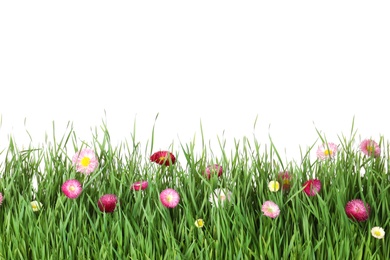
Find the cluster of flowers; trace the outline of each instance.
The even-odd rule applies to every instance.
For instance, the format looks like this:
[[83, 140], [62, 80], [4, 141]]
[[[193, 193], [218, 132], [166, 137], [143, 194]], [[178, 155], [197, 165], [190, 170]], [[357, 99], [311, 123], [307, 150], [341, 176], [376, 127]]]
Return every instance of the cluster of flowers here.
[[[369, 204], [360, 199], [352, 199], [345, 204], [345, 212], [348, 218], [361, 222], [367, 220], [370, 215], [371, 209]], [[290, 190], [292, 175], [287, 171], [278, 174], [278, 180], [272, 180], [268, 183], [268, 187], [271, 192], [277, 192], [280, 188], [280, 181], [282, 184], [282, 191], [286, 191]], [[319, 146], [316, 153], [319, 160], [327, 160], [334, 159], [338, 151], [338, 146], [333, 143], [327, 143]], [[381, 151], [379, 145], [374, 140], [366, 139], [360, 143], [360, 149], [365, 156], [376, 157], [380, 156]], [[302, 186], [303, 192], [308, 196], [315, 196], [321, 191], [321, 181], [316, 178], [305, 181]], [[278, 217], [280, 213], [280, 209], [278, 205], [272, 201], [268, 200], [263, 203], [262, 207], [262, 211], [265, 216], [272, 218]], [[373, 237], [380, 239], [384, 238], [385, 232], [382, 227], [376, 226], [371, 229], [371, 233]]]

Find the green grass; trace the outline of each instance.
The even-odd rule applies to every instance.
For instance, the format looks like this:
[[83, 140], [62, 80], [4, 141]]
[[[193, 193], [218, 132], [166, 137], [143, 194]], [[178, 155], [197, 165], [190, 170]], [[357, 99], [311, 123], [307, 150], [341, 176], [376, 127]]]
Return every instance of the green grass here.
[[[389, 144], [382, 136], [377, 139], [382, 151], [379, 158], [363, 156], [352, 125], [350, 137], [340, 136], [338, 140], [330, 140], [340, 147], [334, 160], [321, 161], [313, 158], [317, 145], [328, 140], [318, 131], [319, 139], [306, 151], [301, 151], [301, 161], [284, 162], [273, 143], [268, 147], [246, 137], [234, 141], [234, 147], [230, 152], [225, 149], [226, 140], [218, 140], [222, 156], [216, 157], [201, 135], [202, 142], [201, 147], [196, 147], [196, 139], [186, 144], [181, 143], [177, 149], [172, 145], [166, 149], [172, 151], [178, 160], [175, 164], [165, 167], [149, 161], [149, 157], [154, 151], [154, 127], [152, 133], [150, 143], [142, 144], [137, 141], [135, 136], [115, 147], [111, 143], [108, 128], [104, 125], [91, 133], [91, 140], [79, 141], [72, 127], [68, 127], [60, 140], [56, 139], [53, 126], [53, 138], [47, 137], [43, 144], [20, 149], [13, 138], [9, 138], [9, 145], [1, 152], [4, 159], [0, 164], [0, 191], [5, 199], [0, 207], [0, 259], [200, 259], [390, 259], [390, 249], [387, 235], [382, 240], [372, 237], [370, 231], [373, 226], [381, 226], [388, 232], [390, 224]], [[85, 147], [94, 149], [99, 159], [99, 168], [88, 176], [77, 172], [71, 160], [76, 152]], [[347, 201], [360, 198], [370, 204], [372, 212], [366, 222], [356, 222], [346, 216], [344, 208]], [[266, 185], [281, 171], [289, 171], [293, 176], [290, 192], [271, 192]], [[68, 199], [61, 191], [62, 182], [73, 177], [83, 183], [83, 192], [76, 200]], [[231, 202], [222, 207], [213, 207], [208, 200], [210, 193], [216, 188], [227, 188], [233, 195]], [[115, 193], [120, 201], [114, 213], [101, 213], [97, 205], [98, 198], [107, 193]], [[164, 207], [159, 200], [159, 193], [167, 187], [176, 189], [180, 195], [180, 202], [177, 207], [170, 209]], [[315, 176], [322, 181], [322, 189], [316, 196], [310, 197], [303, 192], [302, 183]], [[261, 204], [270, 199], [279, 205], [281, 212], [277, 218], [271, 219], [261, 213]], [[220, 178], [215, 176], [208, 181], [203, 175], [206, 166], [215, 163], [222, 165], [224, 172]], [[150, 183], [146, 190], [136, 192], [130, 190], [131, 183], [145, 179]], [[43, 203], [41, 211], [33, 212], [30, 203], [33, 199]], [[199, 217], [205, 221], [204, 228], [198, 228], [193, 224]]]

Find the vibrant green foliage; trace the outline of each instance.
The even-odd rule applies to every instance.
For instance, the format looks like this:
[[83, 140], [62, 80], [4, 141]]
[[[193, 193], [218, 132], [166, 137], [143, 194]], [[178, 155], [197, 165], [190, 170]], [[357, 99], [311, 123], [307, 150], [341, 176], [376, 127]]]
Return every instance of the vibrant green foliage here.
[[[235, 142], [235, 148], [231, 151], [225, 151], [224, 142], [219, 140], [223, 156], [216, 158], [203, 142], [200, 154], [196, 152], [195, 142], [180, 144], [182, 149], [173, 152], [178, 160], [173, 166], [161, 166], [148, 161], [153, 149], [153, 128], [151, 146], [142, 147], [133, 136], [131, 142], [125, 142], [116, 147], [112, 147], [108, 130], [104, 125], [101, 132], [92, 133], [91, 143], [78, 140], [73, 129], [69, 129], [61, 140], [47, 141], [38, 147], [18, 148], [17, 143], [10, 137], [8, 148], [3, 151], [4, 161], [0, 163], [0, 190], [4, 198], [0, 211], [0, 259], [269, 259], [390, 259], [390, 249], [387, 237], [376, 239], [369, 234], [372, 227], [381, 226], [388, 232], [390, 225], [389, 213], [390, 207], [389, 146], [381, 136], [379, 143], [382, 150], [380, 158], [368, 157], [360, 152], [353, 128], [350, 137], [338, 137], [339, 151], [333, 160], [311, 160], [316, 143], [303, 154], [300, 162], [283, 162], [275, 147], [264, 148], [255, 140], [244, 139]], [[87, 176], [76, 172], [71, 160], [73, 155], [83, 147], [95, 149], [100, 164], [96, 171]], [[357, 198], [362, 199], [371, 205], [371, 215], [366, 222], [357, 222], [347, 218], [344, 208], [348, 201]], [[271, 192], [266, 185], [282, 171], [288, 171], [293, 175], [290, 192]], [[121, 201], [114, 213], [101, 213], [97, 205], [98, 198], [105, 193], [115, 193]], [[69, 178], [78, 179], [83, 185], [83, 193], [75, 200], [67, 198], [61, 191], [61, 184]], [[233, 193], [232, 201], [221, 207], [213, 207], [209, 201], [209, 196], [215, 188], [226, 188]], [[159, 193], [166, 188], [173, 188], [180, 193], [180, 204], [172, 209], [164, 208], [159, 200]], [[303, 192], [302, 184], [315, 176], [321, 180], [322, 188], [316, 196], [310, 197]], [[262, 215], [261, 206], [265, 200], [271, 200], [279, 205], [281, 212], [277, 218], [272, 219]], [[221, 177], [214, 176], [209, 180], [202, 175], [206, 167], [215, 163], [219, 164], [225, 169]], [[150, 185], [143, 191], [130, 191], [132, 183], [146, 179]], [[30, 202], [34, 200], [41, 202], [44, 206], [39, 212], [32, 211]], [[204, 226], [198, 229], [194, 222], [200, 218], [204, 220]], [[325, 137], [319, 134], [320, 143], [324, 142]]]

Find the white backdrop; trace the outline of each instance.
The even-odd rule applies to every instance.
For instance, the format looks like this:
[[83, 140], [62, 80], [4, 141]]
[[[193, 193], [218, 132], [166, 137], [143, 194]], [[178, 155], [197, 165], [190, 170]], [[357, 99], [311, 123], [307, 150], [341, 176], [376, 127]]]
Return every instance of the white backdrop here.
[[[390, 5], [387, 1], [239, 1], [0, 1], [0, 12], [0, 150], [5, 149], [10, 135], [14, 136], [18, 144], [29, 143], [28, 130], [35, 143], [43, 142], [46, 132], [50, 135], [53, 121], [59, 136], [64, 133], [68, 122], [72, 122], [79, 139], [91, 141], [91, 128], [100, 127], [102, 120], [106, 120], [113, 142], [130, 140], [135, 119], [138, 139], [144, 144], [150, 137], [156, 115], [155, 149], [165, 149], [171, 144], [187, 143], [196, 135], [200, 141], [200, 121], [202, 122], [205, 140], [218, 147], [217, 136], [225, 138], [229, 148], [244, 135], [251, 139], [254, 135], [261, 144], [268, 144], [270, 135], [279, 151], [288, 158], [297, 158], [300, 146], [304, 149], [318, 138], [315, 128], [326, 134], [328, 141], [338, 142], [337, 136], [343, 134], [348, 136], [355, 116], [355, 127], [362, 138], [372, 137], [379, 141], [379, 135], [390, 136], [390, 125], [388, 119], [388, 89], [390, 81]], [[257, 126], [253, 128], [257, 116]]]

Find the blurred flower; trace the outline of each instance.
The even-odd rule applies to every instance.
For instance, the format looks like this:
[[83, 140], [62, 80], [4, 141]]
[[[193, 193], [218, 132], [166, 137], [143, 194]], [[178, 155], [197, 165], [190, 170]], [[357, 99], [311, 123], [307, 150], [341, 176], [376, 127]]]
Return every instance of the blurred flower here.
[[98, 201], [98, 206], [100, 210], [100, 211], [104, 212], [109, 213], [113, 212], [115, 210], [118, 199], [116, 195], [114, 194], [106, 194], [102, 196], [101, 196], [99, 200]]
[[39, 211], [42, 207], [43, 206], [42, 203], [39, 202], [35, 200], [33, 201], [30, 202], [30, 203], [33, 210], [35, 212]]
[[168, 166], [175, 163], [176, 162], [176, 158], [175, 157], [171, 152], [165, 151], [159, 151], [151, 155], [150, 160], [151, 161], [156, 163], [162, 165]]
[[3, 199], [4, 199], [2, 193], [0, 193], [0, 205], [2, 205]]
[[292, 175], [287, 171], [283, 172], [278, 173], [278, 179], [282, 184], [282, 190], [287, 191], [289, 190], [291, 186], [291, 183]]
[[348, 217], [351, 219], [357, 220], [359, 222], [366, 221], [369, 217], [370, 211], [370, 207], [368, 203], [364, 203], [361, 199], [355, 199], [348, 202], [345, 207], [345, 211]]
[[226, 192], [223, 190], [218, 188], [214, 190], [214, 192], [210, 194], [209, 200], [213, 206], [218, 207], [219, 207], [219, 205], [223, 206], [227, 200], [229, 203], [231, 200], [232, 193], [231, 192], [227, 190]]
[[134, 183], [133, 183], [130, 188], [132, 190], [137, 190], [135, 191], [141, 190], [145, 190], [148, 186], [148, 182], [146, 181], [138, 181]]
[[323, 160], [327, 159], [331, 159], [335, 157], [338, 150], [338, 148], [336, 144], [332, 143], [327, 143], [319, 146], [316, 153], [318, 158]]
[[179, 196], [178, 192], [173, 189], [169, 188], [167, 188], [160, 193], [160, 200], [163, 205], [168, 208], [173, 208], [177, 206], [180, 200], [180, 196]]
[[218, 177], [222, 175], [223, 171], [223, 170], [222, 166], [218, 165], [219, 164], [215, 164], [213, 165], [209, 165], [205, 170], [204, 175], [208, 178], [206, 179], [210, 179], [211, 175], [217, 174]]
[[279, 216], [280, 212], [279, 206], [273, 202], [271, 201], [265, 201], [263, 204], [261, 209], [265, 216], [267, 216], [271, 218], [275, 218]]
[[316, 179], [306, 181], [303, 185], [304, 187], [303, 191], [309, 196], [315, 196], [321, 189], [321, 184], [320, 180]]
[[363, 153], [368, 156], [372, 156], [376, 157], [379, 156], [381, 151], [379, 145], [374, 141], [370, 139], [366, 139], [362, 141], [360, 145], [360, 148]]
[[71, 199], [75, 199], [80, 195], [82, 191], [82, 187], [80, 182], [78, 180], [74, 179], [70, 179], [66, 181], [65, 181], [62, 186], [61, 188], [63, 192], [67, 197]]
[[98, 159], [95, 153], [92, 149], [86, 148], [85, 148], [74, 155], [72, 159], [73, 164], [76, 166], [76, 171], [79, 172], [83, 173], [88, 175], [89, 174], [93, 172], [98, 166]]
[[379, 227], [373, 227], [371, 230], [371, 232], [372, 236], [378, 239], [380, 239], [384, 238], [385, 234], [385, 232], [383, 228]]
[[198, 228], [202, 228], [204, 226], [204, 222], [203, 219], [197, 219], [195, 222], [195, 226]]
[[278, 181], [271, 181], [268, 183], [268, 187], [271, 192], [275, 192], [279, 190], [280, 186]]

